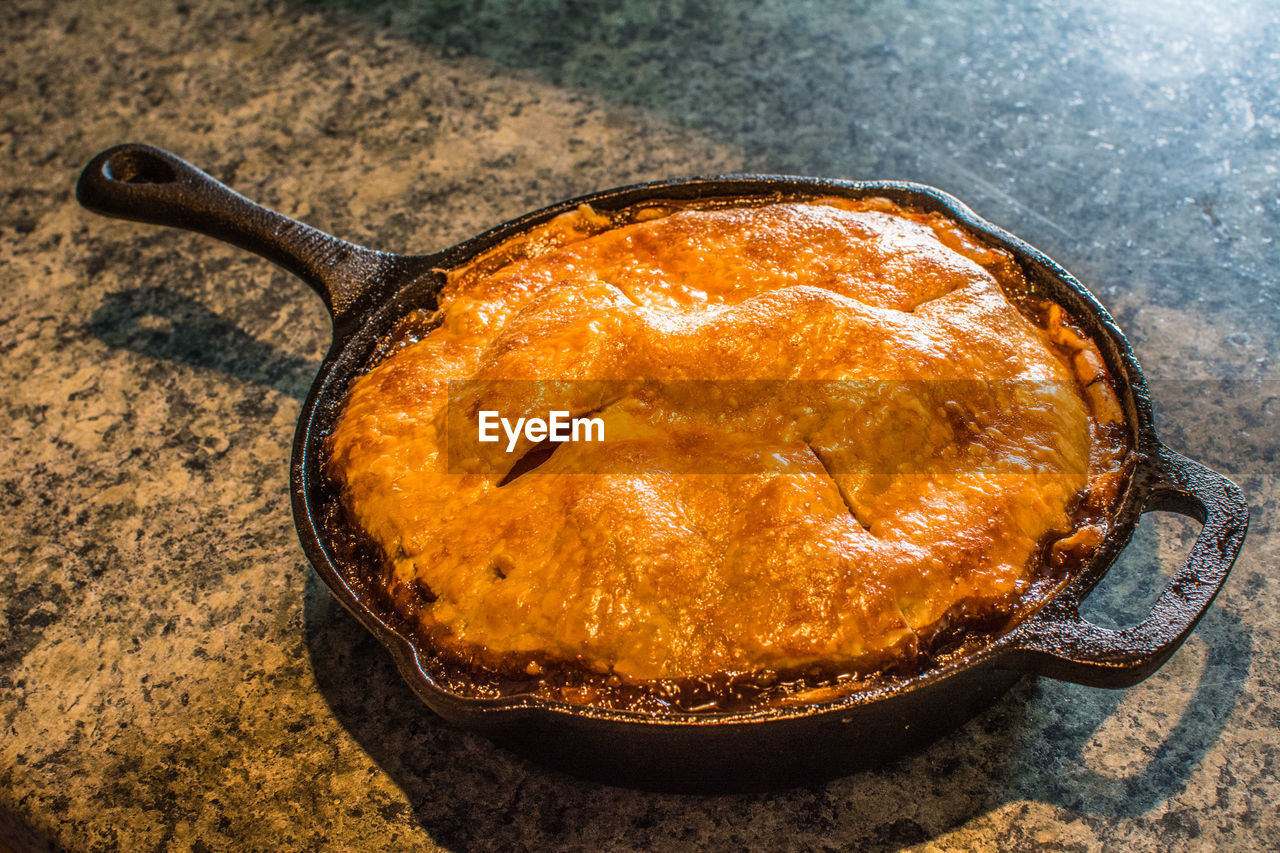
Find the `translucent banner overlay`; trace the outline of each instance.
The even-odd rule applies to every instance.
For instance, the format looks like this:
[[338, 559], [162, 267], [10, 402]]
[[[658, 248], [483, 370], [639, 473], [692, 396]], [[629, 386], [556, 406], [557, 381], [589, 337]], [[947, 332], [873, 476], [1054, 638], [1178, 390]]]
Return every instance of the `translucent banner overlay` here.
[[[1100, 443], [1114, 444], [1128, 431], [1112, 396], [1067, 380], [562, 380], [451, 381], [444, 419], [443, 451], [449, 473], [476, 473], [508, 480], [527, 474], [652, 474], [728, 475], [822, 472], [835, 476], [938, 475], [965, 470], [1041, 474], [1081, 473]], [[1166, 398], [1199, 411], [1185, 420], [1199, 430], [1228, 431], [1267, 420], [1275, 383], [1153, 382], [1152, 398]], [[1238, 426], [1209, 425], [1229, 415]]]

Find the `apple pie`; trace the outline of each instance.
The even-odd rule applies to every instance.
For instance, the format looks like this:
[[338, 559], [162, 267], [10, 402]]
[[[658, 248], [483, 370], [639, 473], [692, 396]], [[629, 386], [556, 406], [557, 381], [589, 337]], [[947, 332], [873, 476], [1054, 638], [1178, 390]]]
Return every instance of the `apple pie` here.
[[[436, 309], [417, 318], [352, 385], [329, 441], [328, 468], [351, 519], [383, 554], [382, 584], [399, 615], [443, 657], [543, 684], [564, 671], [631, 686], [860, 677], [917, 665], [967, 631], [1001, 631], [1035, 608], [1065, 560], [1086, 558], [1102, 539], [1127, 468], [1125, 417], [1099, 350], [1057, 305], [1038, 300], [1015, 259], [942, 215], [902, 207], [883, 198], [656, 205], [605, 215], [584, 206], [508, 241], [448, 274]], [[509, 424], [546, 424], [554, 416], [600, 423], [600, 440], [549, 440], [547, 428], [512, 431]], [[484, 438], [481, 416], [500, 438]], [[560, 697], [577, 696], [562, 677]]]

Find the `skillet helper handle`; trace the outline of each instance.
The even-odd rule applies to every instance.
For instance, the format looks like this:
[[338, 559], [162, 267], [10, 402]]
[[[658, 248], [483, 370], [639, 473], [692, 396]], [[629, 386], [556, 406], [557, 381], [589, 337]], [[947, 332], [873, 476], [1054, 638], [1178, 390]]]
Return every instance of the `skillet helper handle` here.
[[196, 231], [259, 254], [302, 278], [321, 295], [336, 324], [351, 313], [351, 306], [374, 282], [390, 278], [404, 278], [415, 258], [381, 253], [337, 238], [253, 202], [165, 149], [139, 143], [130, 143], [111, 148], [95, 156], [81, 173], [76, 189], [77, 200], [87, 209], [109, 216]]
[[1012, 632], [1012, 644], [1030, 658], [1028, 670], [1054, 678], [1097, 687], [1127, 687], [1142, 681], [1160, 667], [1185, 640], [1220, 590], [1242, 546], [1250, 512], [1239, 488], [1227, 478], [1160, 445], [1158, 452], [1147, 460], [1147, 473], [1156, 479], [1142, 512], [1161, 510], [1177, 512], [1199, 520], [1203, 526], [1185, 562], [1163, 591], [1144, 620], [1123, 630], [1102, 627], [1084, 620], [1077, 611], [1082, 596], [1071, 596], [1069, 589], [1044, 608]]

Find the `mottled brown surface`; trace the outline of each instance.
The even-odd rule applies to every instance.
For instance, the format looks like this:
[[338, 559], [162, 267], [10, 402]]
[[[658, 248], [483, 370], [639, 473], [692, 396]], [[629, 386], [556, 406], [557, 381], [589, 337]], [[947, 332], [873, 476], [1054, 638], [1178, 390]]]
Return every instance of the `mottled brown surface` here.
[[[1280, 843], [1277, 725], [1276, 351], [1280, 149], [1280, 23], [1273, 8], [1235, 3], [1202, 13], [1125, 3], [1055, 7], [634, 4], [572, 8], [489, 2], [466, 14], [443, 4], [234, 3], [49, 3], [15, 0], [0, 5], [0, 199], [0, 380], [7, 439], [0, 453], [0, 559], [0, 840], [19, 850], [302, 849], [1033, 849], [1276, 849]], [[134, 138], [169, 147], [249, 195], [346, 237], [389, 250], [430, 250], [572, 193], [666, 175], [749, 169], [935, 182], [1066, 264], [1116, 313], [1152, 378], [1167, 442], [1238, 479], [1255, 509], [1249, 542], [1225, 590], [1186, 646], [1153, 679], [1122, 693], [1026, 681], [970, 725], [898, 765], [806, 789], [757, 796], [689, 798], [612, 789], [555, 775], [441, 723], [401, 683], [386, 655], [332, 599], [306, 566], [288, 515], [287, 463], [294, 418], [329, 337], [321, 302], [280, 270], [204, 238], [90, 217], [69, 196], [78, 169], [99, 149]], [[1132, 621], [1154, 597], [1155, 579], [1185, 554], [1195, 525], [1152, 515], [1089, 611], [1095, 619]]]

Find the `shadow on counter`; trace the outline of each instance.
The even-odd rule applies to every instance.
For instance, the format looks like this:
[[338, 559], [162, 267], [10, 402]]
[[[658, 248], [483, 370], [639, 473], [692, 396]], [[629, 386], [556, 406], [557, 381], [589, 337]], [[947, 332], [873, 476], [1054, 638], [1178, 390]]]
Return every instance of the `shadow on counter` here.
[[[308, 581], [305, 609], [306, 640], [319, 688], [342, 725], [405, 793], [415, 819], [440, 843], [457, 850], [586, 848], [669, 849], [684, 839], [702, 849], [749, 849], [784, 844], [804, 848], [806, 835], [876, 851], [924, 841], [1011, 802], [1034, 801], [1109, 819], [1139, 817], [1178, 793], [1217, 740], [1239, 696], [1249, 669], [1250, 642], [1237, 618], [1220, 607], [1210, 610], [1189, 642], [1160, 674], [1127, 691], [1105, 691], [1041, 679], [1025, 678], [989, 710], [921, 752], [883, 768], [808, 787], [763, 794], [705, 796], [647, 793], [581, 780], [539, 766], [437, 718], [403, 682], [389, 655], [331, 596], [314, 573]], [[1122, 571], [1121, 583], [1096, 590], [1091, 617], [1108, 624], [1107, 612], [1128, 611], [1145, 572]], [[1154, 564], [1157, 545], [1149, 529], [1140, 533], [1123, 559]]]
[[299, 400], [304, 399], [319, 369], [318, 363], [284, 353], [269, 344], [259, 341], [200, 302], [162, 287], [146, 287], [109, 294], [93, 313], [88, 324], [88, 332], [108, 346], [187, 366], [214, 370], [279, 392]]
[[12, 810], [0, 803], [0, 853], [53, 853], [67, 849], [53, 840], [54, 835], [50, 828], [35, 829], [16, 809]]

